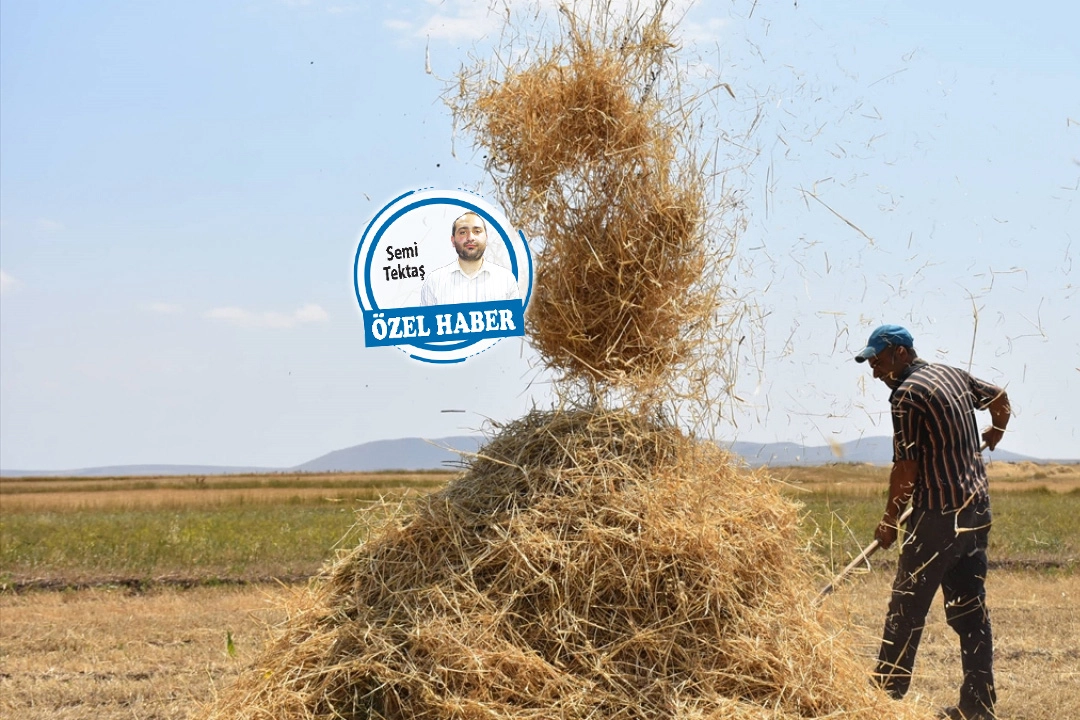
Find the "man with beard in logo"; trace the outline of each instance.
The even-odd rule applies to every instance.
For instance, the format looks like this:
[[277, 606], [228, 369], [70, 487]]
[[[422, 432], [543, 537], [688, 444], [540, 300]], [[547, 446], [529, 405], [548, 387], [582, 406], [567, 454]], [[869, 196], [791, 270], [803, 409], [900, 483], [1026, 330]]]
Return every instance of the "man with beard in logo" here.
[[485, 259], [484, 255], [487, 245], [487, 228], [482, 218], [473, 212], [468, 212], [456, 218], [452, 226], [451, 243], [459, 257], [456, 261], [432, 272], [424, 283], [421, 293], [421, 305], [425, 306], [509, 300], [520, 300], [520, 292], [516, 279], [510, 271]]

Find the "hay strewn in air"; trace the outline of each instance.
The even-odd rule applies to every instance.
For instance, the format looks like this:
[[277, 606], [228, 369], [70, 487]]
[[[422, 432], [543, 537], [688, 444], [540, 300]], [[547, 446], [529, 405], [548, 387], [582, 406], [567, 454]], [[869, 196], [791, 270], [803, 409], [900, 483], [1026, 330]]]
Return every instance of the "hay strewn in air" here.
[[496, 194], [532, 240], [539, 242], [535, 290], [527, 315], [529, 338], [546, 365], [560, 371], [563, 379], [586, 386], [594, 396], [618, 387], [641, 399], [670, 393], [678, 378], [697, 372], [726, 352], [719, 341], [721, 283], [730, 255], [727, 239], [714, 222], [718, 209], [709, 206], [709, 181], [695, 155], [690, 100], [680, 96], [676, 67], [668, 60], [672, 46], [660, 13], [636, 23], [582, 19], [565, 11], [565, 37], [551, 45], [479, 65], [463, 73], [450, 103], [461, 126], [472, 134], [475, 144], [486, 152]]
[[376, 718], [390, 720], [464, 718], [777, 718], [923, 718], [925, 711], [892, 701], [871, 686], [844, 639], [821, 625], [807, 589], [809, 561], [798, 548], [797, 511], [768, 478], [736, 467], [729, 456], [711, 445], [697, 444], [663, 423], [620, 412], [536, 412], [506, 427], [459, 478], [335, 565], [313, 587], [310, 605], [297, 611], [276, 642], [204, 718]]

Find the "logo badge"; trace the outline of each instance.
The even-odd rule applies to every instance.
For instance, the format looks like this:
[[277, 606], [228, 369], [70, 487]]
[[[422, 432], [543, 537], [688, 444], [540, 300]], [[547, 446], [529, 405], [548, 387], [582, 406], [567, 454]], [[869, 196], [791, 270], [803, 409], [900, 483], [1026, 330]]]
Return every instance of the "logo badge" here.
[[363, 315], [366, 347], [395, 345], [416, 360], [434, 363], [458, 363], [493, 346], [503, 338], [524, 335], [524, 312], [532, 293], [533, 275], [532, 256], [524, 234], [514, 230], [502, 211], [477, 194], [461, 190], [424, 189], [407, 192], [382, 207], [362, 232], [356, 252], [353, 271], [354, 290]]

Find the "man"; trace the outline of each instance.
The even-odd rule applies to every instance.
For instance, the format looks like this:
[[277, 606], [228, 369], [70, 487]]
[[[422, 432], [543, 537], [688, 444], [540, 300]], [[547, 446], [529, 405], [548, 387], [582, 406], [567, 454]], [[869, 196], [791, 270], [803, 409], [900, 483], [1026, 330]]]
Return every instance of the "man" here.
[[981, 455], [975, 410], [989, 409], [993, 425], [982, 434], [982, 439], [992, 451], [1001, 440], [1011, 413], [1006, 391], [950, 366], [928, 363], [917, 357], [910, 332], [898, 325], [884, 325], [872, 331], [866, 347], [856, 355], [856, 362], [869, 362], [874, 376], [892, 389], [890, 399], [893, 428], [893, 461], [887, 506], [874, 536], [883, 548], [891, 547], [898, 534], [898, 519], [910, 499], [913, 510], [907, 521], [874, 680], [897, 700], [907, 692], [925, 618], [939, 585], [943, 592], [947, 622], [959, 636], [964, 677], [957, 706], [944, 709], [940, 717], [964, 720], [993, 720], [996, 699], [992, 668], [993, 652], [991, 627], [985, 603], [986, 549], [991, 520], [986, 474]]
[[520, 299], [520, 293], [516, 279], [510, 271], [484, 259], [484, 255], [487, 245], [487, 229], [483, 219], [473, 212], [468, 212], [455, 219], [450, 240], [458, 256], [456, 261], [432, 272], [423, 285], [421, 295], [422, 306]]

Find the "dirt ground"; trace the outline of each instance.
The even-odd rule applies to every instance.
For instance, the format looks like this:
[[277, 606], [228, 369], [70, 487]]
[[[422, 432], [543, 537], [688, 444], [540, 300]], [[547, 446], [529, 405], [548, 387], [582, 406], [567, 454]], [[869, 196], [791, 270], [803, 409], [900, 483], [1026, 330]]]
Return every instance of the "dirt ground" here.
[[[995, 646], [995, 679], [999, 696], [998, 720], [1053, 720], [1080, 719], [1080, 615], [1075, 608], [1080, 599], [1080, 575], [1052, 575], [1022, 571], [991, 571], [986, 584], [993, 626]], [[959, 648], [956, 637], [945, 621], [939, 592], [931, 612], [916, 663], [915, 676], [908, 699], [937, 707], [955, 704], [961, 679]], [[891, 581], [891, 572], [878, 570], [841, 588], [827, 603], [833, 604], [832, 610], [862, 629], [866, 642], [863, 648], [869, 668], [877, 653]]]
[[[267, 585], [263, 587], [163, 590], [140, 594], [101, 589], [0, 596], [0, 717], [12, 720], [120, 720], [170, 720], [189, 717], [198, 703], [206, 702], [257, 655], [267, 636], [266, 625], [281, 621], [284, 595], [297, 590]], [[1080, 599], [1080, 575], [1055, 576], [1026, 572], [992, 573], [988, 586], [996, 638], [997, 677], [1001, 720], [1061, 720], [1080, 717], [1080, 615], [1074, 607]], [[953, 703], [960, 676], [958, 650], [939, 606], [935, 607], [919, 658], [910, 700], [934, 706]], [[881, 570], [856, 579], [827, 600], [829, 611], [858, 627], [869, 670], [888, 594], [888, 572]], [[235, 653], [229, 654], [227, 638], [231, 637]]]
[[[63, 592], [40, 592], [19, 596], [0, 596], [0, 716], [6, 720], [61, 719], [110, 720], [121, 719], [158, 720], [188, 718], [196, 704], [211, 699], [215, 685], [226, 682], [256, 655], [266, 639], [265, 624], [276, 622], [283, 613], [274, 609], [285, 589], [271, 586], [235, 589], [205, 588], [133, 594], [120, 590], [97, 589]], [[227, 638], [232, 637], [235, 655], [227, 653]]]

